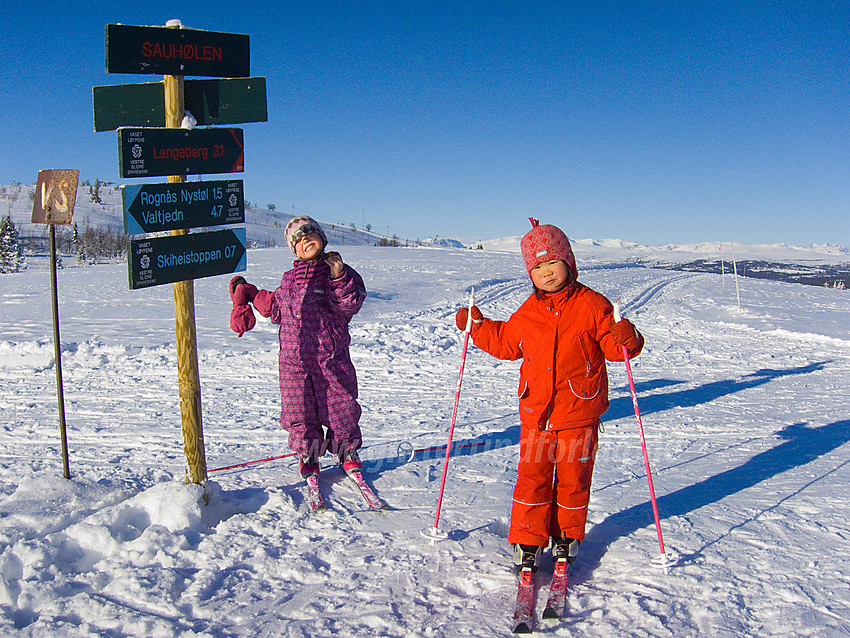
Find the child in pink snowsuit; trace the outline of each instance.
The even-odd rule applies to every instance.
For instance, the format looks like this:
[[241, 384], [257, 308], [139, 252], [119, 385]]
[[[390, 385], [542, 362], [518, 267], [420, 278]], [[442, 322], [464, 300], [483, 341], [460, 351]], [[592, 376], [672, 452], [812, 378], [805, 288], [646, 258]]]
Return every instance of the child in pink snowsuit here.
[[319, 224], [310, 217], [302, 216], [291, 219], [285, 230], [286, 241], [297, 257], [292, 269], [284, 273], [280, 286], [275, 291], [259, 290], [241, 277], [234, 277], [231, 283], [231, 295], [234, 306], [231, 316], [231, 328], [240, 335], [254, 326], [255, 320], [249, 302], [262, 315], [280, 326], [279, 376], [281, 395], [281, 426], [288, 432], [290, 449], [299, 454], [301, 475], [306, 476], [319, 473], [318, 459], [328, 451], [337, 455], [346, 472], [362, 467], [357, 452], [361, 445], [360, 416], [356, 373], [349, 352], [349, 322], [360, 309], [366, 296], [363, 280], [354, 269], [343, 263], [338, 252], [325, 253], [327, 239]]

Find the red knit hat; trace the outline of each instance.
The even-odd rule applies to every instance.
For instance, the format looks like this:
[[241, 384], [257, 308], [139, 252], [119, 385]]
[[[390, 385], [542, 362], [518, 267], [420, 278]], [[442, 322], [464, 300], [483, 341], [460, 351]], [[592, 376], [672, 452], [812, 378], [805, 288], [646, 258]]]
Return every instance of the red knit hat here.
[[537, 265], [545, 261], [560, 260], [566, 262], [576, 279], [579, 278], [575, 258], [568, 238], [560, 229], [552, 225], [540, 225], [538, 220], [529, 218], [533, 228], [521, 240], [521, 250], [526, 267], [530, 275], [531, 270]]

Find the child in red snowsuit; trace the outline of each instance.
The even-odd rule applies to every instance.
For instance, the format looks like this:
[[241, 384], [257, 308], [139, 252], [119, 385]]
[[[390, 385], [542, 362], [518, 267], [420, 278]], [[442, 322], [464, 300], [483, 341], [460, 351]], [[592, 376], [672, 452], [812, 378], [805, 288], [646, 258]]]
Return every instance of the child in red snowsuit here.
[[328, 451], [337, 455], [346, 472], [362, 467], [357, 452], [361, 445], [360, 416], [356, 373], [349, 352], [349, 322], [360, 309], [366, 296], [363, 280], [354, 269], [343, 263], [339, 253], [324, 251], [327, 239], [319, 224], [309, 217], [304, 216], [291, 219], [285, 230], [287, 242], [297, 258], [292, 269], [284, 273], [280, 286], [275, 291], [259, 290], [241, 277], [234, 277], [231, 283], [231, 295], [234, 306], [231, 316], [231, 327], [240, 336], [256, 324], [250, 304], [262, 315], [279, 325], [279, 373], [281, 396], [281, 426], [288, 432], [290, 449], [299, 454], [301, 475], [306, 476], [320, 472], [318, 459]]
[[[486, 320], [478, 308], [472, 306], [472, 337], [475, 345], [499, 359], [522, 360], [518, 392], [521, 429], [518, 477], [514, 492], [508, 541], [514, 546], [516, 567], [529, 566], [535, 569], [542, 551], [553, 538], [553, 558], [573, 561], [584, 536], [600, 418], [608, 407], [608, 381], [605, 360], [623, 361], [623, 345], [631, 357], [639, 355], [645, 340], [627, 319], [615, 324], [612, 305], [604, 296], [579, 283], [575, 259], [567, 236], [554, 225], [541, 225], [532, 218], [532, 230], [521, 239], [522, 255], [535, 291], [507, 321]], [[468, 309], [460, 309], [455, 320], [460, 329], [466, 326]]]

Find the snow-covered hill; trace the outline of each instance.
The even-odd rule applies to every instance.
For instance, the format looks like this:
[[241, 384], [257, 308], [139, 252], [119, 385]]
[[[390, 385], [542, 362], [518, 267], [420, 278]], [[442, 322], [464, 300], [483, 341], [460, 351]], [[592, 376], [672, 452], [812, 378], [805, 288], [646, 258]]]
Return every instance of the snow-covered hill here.
[[[81, 182], [78, 188], [74, 219], [80, 229], [89, 225], [102, 228], [107, 227], [117, 231], [124, 229], [121, 188], [109, 182], [96, 186], [90, 183]], [[292, 215], [266, 206], [260, 206], [248, 203], [245, 210], [246, 227], [249, 244], [260, 247], [284, 245], [283, 230]], [[23, 236], [42, 236], [46, 230], [43, 224], [31, 224], [34, 185], [16, 185], [0, 186], [0, 215], [9, 215]], [[338, 245], [367, 246], [394, 242], [403, 245], [412, 241], [396, 237], [389, 237], [361, 228], [357, 228], [355, 224], [325, 220], [318, 216], [330, 240]], [[92, 201], [95, 193], [100, 202]], [[419, 243], [429, 244], [428, 239]]]
[[[528, 277], [516, 252], [419, 248], [403, 250], [338, 245], [343, 255], [364, 277], [370, 296], [352, 325], [352, 352], [360, 381], [367, 476], [393, 509], [378, 514], [366, 510], [339, 470], [325, 463], [325, 494], [332, 511], [311, 516], [291, 457], [211, 473], [206, 500], [200, 487], [185, 484], [170, 285], [129, 292], [122, 263], [63, 269], [59, 276], [71, 481], [62, 479], [47, 272], [38, 268], [0, 278], [0, 633], [7, 636], [286, 636], [507, 637], [515, 584], [506, 532], [518, 451], [517, 362], [500, 362], [473, 348], [468, 356], [455, 439], [467, 447], [451, 461], [440, 525], [450, 539], [433, 545], [419, 534], [432, 525], [443, 462], [441, 451], [423, 451], [446, 443], [462, 348], [452, 315], [474, 285], [484, 314], [505, 319], [529, 293]], [[850, 415], [845, 394], [850, 368], [850, 297], [844, 291], [741, 278], [741, 311], [729, 277], [635, 266], [627, 246], [591, 263], [578, 241], [581, 280], [610, 297], [623, 296], [624, 312], [646, 333], [647, 349], [633, 363], [666, 544], [682, 558], [668, 573], [649, 566], [658, 549], [632, 406], [622, 365], [610, 366], [612, 395], [596, 467], [588, 536], [571, 575], [567, 620], [539, 622], [543, 634], [559, 636], [844, 636], [850, 633], [850, 528], [846, 515], [850, 500]], [[195, 291], [207, 461], [211, 469], [286, 454], [286, 437], [278, 425], [277, 341], [274, 327], [264, 321], [240, 339], [228, 329], [227, 276], [196, 280]], [[261, 287], [274, 287], [292, 258], [286, 249], [250, 250], [247, 278]], [[552, 563], [546, 559], [539, 578], [544, 596]], [[399, 455], [407, 442], [419, 453]]]

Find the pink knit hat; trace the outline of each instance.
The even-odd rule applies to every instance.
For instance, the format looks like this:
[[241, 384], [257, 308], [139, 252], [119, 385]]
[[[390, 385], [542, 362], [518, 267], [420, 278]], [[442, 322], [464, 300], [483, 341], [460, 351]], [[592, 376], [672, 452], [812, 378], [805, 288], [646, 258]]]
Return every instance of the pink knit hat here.
[[305, 235], [311, 233], [315, 233], [319, 235], [323, 242], [323, 246], [327, 246], [328, 241], [326, 236], [319, 224], [315, 220], [308, 216], [299, 216], [291, 218], [285, 229], [285, 237], [288, 245], [294, 254], [295, 252], [295, 244]]
[[579, 278], [575, 258], [568, 238], [560, 229], [552, 225], [540, 225], [538, 220], [529, 218], [533, 228], [521, 240], [521, 250], [526, 267], [529, 274], [535, 266], [545, 261], [560, 260], [566, 262], [576, 279]]

